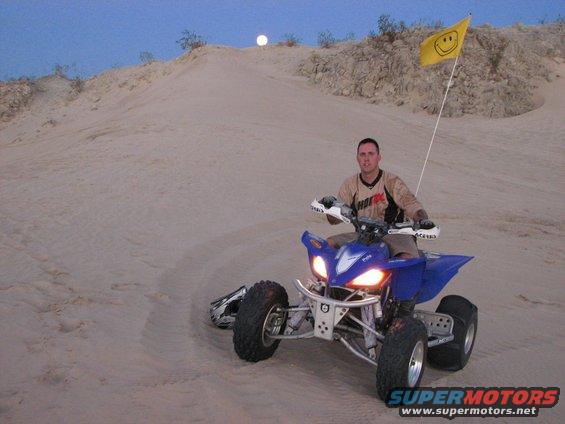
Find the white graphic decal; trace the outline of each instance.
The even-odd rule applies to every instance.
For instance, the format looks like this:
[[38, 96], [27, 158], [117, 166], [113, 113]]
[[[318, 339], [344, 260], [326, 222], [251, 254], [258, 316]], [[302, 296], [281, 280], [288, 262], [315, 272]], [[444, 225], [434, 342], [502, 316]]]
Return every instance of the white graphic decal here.
[[346, 249], [341, 256], [337, 264], [336, 269], [338, 275], [345, 272], [367, 252], [361, 252], [353, 255]]

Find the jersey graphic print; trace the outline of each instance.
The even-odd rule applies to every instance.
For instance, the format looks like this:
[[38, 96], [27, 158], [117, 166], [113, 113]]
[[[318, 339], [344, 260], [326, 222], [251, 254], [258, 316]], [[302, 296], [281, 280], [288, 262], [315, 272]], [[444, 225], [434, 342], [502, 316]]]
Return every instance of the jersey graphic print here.
[[385, 201], [385, 197], [384, 193], [377, 193], [374, 195], [366, 198], [360, 201], [358, 201], [356, 205], [357, 211], [359, 211], [366, 208], [371, 205], [373, 205], [379, 202], [383, 202]]

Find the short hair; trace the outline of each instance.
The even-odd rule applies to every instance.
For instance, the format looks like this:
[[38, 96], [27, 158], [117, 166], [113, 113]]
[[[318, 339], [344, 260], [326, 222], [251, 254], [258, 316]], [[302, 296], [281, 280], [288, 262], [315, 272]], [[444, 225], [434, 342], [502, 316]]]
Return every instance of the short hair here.
[[368, 144], [372, 144], [376, 147], [377, 153], [381, 154], [380, 153], [380, 149], [378, 144], [377, 141], [372, 138], [365, 138], [359, 142], [357, 148], [357, 152], [358, 152], [361, 145]]

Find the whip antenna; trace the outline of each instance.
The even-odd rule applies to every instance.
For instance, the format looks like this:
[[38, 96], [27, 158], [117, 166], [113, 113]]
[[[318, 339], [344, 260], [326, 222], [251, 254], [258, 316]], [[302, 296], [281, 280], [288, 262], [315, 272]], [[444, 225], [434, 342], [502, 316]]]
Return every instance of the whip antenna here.
[[417, 196], [423, 176], [426, 166], [431, 150], [436, 133], [441, 116], [444, 106], [454, 73], [457, 63], [459, 55], [457, 56], [454, 63], [449, 80], [445, 93], [441, 106], [439, 113], [434, 129], [430, 144], [427, 153], [421, 173], [419, 179], [417, 187], [415, 194]]

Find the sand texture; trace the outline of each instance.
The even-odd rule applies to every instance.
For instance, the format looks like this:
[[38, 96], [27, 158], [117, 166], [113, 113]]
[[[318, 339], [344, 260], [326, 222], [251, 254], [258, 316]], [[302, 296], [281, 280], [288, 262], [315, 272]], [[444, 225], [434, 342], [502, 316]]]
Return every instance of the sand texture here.
[[[436, 118], [424, 112], [327, 94], [295, 71], [313, 52], [309, 47], [274, 47], [239, 50], [212, 45], [170, 62], [109, 71], [87, 81], [79, 92], [53, 76], [27, 104], [0, 127], [0, 421], [19, 423], [298, 422], [398, 422], [398, 414], [376, 398], [374, 370], [337, 344], [316, 340], [283, 342], [272, 359], [254, 364], [241, 361], [232, 348], [232, 332], [213, 328], [208, 316], [209, 301], [235, 288], [263, 279], [277, 280], [288, 289], [291, 300], [298, 300], [290, 279], [309, 277], [310, 271], [300, 237], [305, 228], [324, 237], [347, 229], [330, 226], [307, 209], [313, 197], [336, 193], [341, 181], [358, 170], [353, 153], [358, 139], [374, 135], [382, 142], [382, 167], [396, 173], [415, 189]], [[496, 119], [470, 115], [442, 120], [419, 196], [433, 220], [442, 226], [441, 240], [421, 242], [424, 249], [476, 256], [442, 292], [467, 296], [479, 307], [479, 331], [474, 353], [467, 368], [455, 374], [427, 367], [422, 384], [426, 386], [562, 386], [564, 382], [563, 352], [565, 347], [565, 218], [565, 68], [554, 62], [552, 80], [538, 84], [539, 108], [515, 117]], [[563, 422], [563, 404], [542, 412], [536, 422]], [[435, 310], [439, 297], [423, 307]]]

